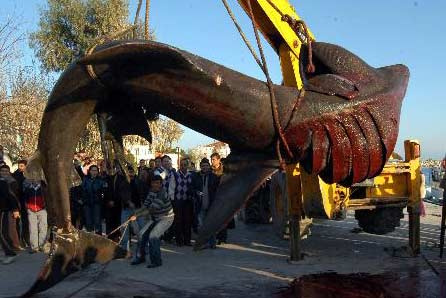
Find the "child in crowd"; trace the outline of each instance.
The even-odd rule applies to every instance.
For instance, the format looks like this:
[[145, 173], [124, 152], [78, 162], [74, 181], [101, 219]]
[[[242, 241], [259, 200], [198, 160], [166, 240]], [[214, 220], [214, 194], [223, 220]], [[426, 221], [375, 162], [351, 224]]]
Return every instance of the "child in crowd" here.
[[47, 232], [47, 212], [45, 206], [45, 204], [42, 187], [42, 181], [34, 180], [30, 179], [26, 179], [23, 184], [23, 193], [25, 200], [26, 207], [28, 215], [29, 230], [30, 236], [30, 253], [34, 253], [40, 250], [43, 251], [43, 246], [46, 240]]

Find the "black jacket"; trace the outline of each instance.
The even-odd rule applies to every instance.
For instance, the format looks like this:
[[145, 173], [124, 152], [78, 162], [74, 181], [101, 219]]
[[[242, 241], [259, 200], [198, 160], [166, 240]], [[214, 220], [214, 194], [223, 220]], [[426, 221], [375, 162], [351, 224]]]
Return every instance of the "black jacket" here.
[[[198, 192], [203, 192], [203, 179], [204, 175], [200, 172], [195, 172], [192, 177], [191, 190], [194, 199], [196, 211], [198, 213], [201, 209], [201, 198], [198, 194]], [[207, 173], [207, 179], [209, 179], [207, 183], [208, 184], [209, 206], [211, 206], [214, 201], [217, 190], [220, 180], [218, 176], [211, 172]]]
[[0, 210], [3, 211], [18, 211], [20, 206], [16, 197], [10, 188], [10, 184], [5, 180], [4, 179], [0, 179]]
[[19, 197], [18, 197], [22, 205], [24, 203], [23, 192], [23, 183], [25, 180], [24, 173], [17, 169], [12, 175], [13, 177], [16, 181], [18, 185], [18, 193]]
[[107, 184], [102, 178], [98, 177], [94, 178], [94, 179], [89, 176], [85, 176], [82, 183], [82, 201], [84, 205], [88, 206], [92, 206], [96, 204], [102, 205], [103, 199], [105, 193], [107, 189]]
[[105, 198], [105, 207], [110, 208], [108, 203], [113, 202], [114, 207], [110, 207], [113, 209], [117, 209], [128, 208], [128, 204], [131, 200], [131, 188], [125, 177], [118, 174], [113, 176], [107, 176], [106, 180], [107, 184], [107, 192]]
[[145, 198], [146, 197], [142, 198], [141, 195], [142, 190], [143, 192], [142, 185], [142, 181], [137, 177], [135, 177], [130, 180], [131, 196], [131, 201], [135, 206], [135, 208], [140, 208], [142, 203]]

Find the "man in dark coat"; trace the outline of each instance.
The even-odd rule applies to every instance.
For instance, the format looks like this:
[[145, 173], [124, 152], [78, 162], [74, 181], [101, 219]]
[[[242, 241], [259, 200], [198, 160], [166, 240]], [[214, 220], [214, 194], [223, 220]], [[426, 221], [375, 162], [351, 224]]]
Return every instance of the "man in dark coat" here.
[[[16, 180], [12, 176], [9, 165], [4, 164], [0, 166], [0, 176], [8, 182], [10, 190], [11, 190], [17, 200], [19, 204], [19, 210], [20, 212], [19, 192], [20, 194], [19, 186]], [[8, 224], [9, 234], [12, 244], [13, 248], [16, 250], [22, 250], [20, 244], [19, 233], [17, 229], [17, 225], [21, 223], [19, 217], [15, 218], [12, 217], [12, 214], [10, 214], [10, 218]]]
[[[205, 158], [203, 158], [200, 163], [200, 172], [194, 173], [192, 177], [191, 192], [194, 197], [194, 218], [199, 228], [202, 224], [209, 209], [212, 205], [214, 201], [218, 185], [219, 185], [219, 177], [212, 172], [209, 160]], [[216, 240], [214, 235], [209, 241], [208, 246], [211, 248], [215, 248]]]
[[17, 199], [14, 195], [10, 188], [10, 184], [4, 178], [0, 178], [0, 244], [6, 256], [7, 257], [3, 260], [3, 264], [8, 264], [14, 261], [16, 254], [13, 249], [10, 237], [9, 236], [9, 228], [10, 212], [12, 212], [13, 219], [17, 219], [20, 215], [19, 214], [19, 204]]
[[25, 199], [23, 193], [23, 182], [25, 181], [24, 172], [26, 168], [27, 164], [27, 160], [18, 160], [18, 167], [16, 171], [12, 175], [16, 181], [18, 185], [18, 197], [20, 205], [20, 221], [18, 221], [18, 230], [20, 241], [22, 246], [25, 247], [29, 246], [30, 242], [29, 235], [29, 227], [27, 211], [25, 204]]
[[[224, 165], [222, 161], [223, 160], [217, 152], [214, 152], [211, 156], [211, 161], [212, 169], [213, 173], [220, 177], [223, 175], [224, 171]], [[235, 227], [235, 221], [233, 217], [229, 222], [227, 226], [221, 230], [220, 231], [217, 235], [217, 240], [218, 244], [225, 243], [227, 243], [228, 232], [228, 228], [230, 229], [234, 229]]]

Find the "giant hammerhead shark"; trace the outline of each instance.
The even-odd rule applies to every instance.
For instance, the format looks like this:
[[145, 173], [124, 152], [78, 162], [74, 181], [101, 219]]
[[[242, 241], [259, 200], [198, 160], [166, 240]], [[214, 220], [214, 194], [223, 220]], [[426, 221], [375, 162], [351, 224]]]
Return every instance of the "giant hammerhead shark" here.
[[[196, 243], [197, 248], [202, 245], [225, 224], [241, 206], [252, 191], [278, 168], [275, 147], [277, 136], [273, 120], [269, 91], [266, 83], [171, 46], [153, 41], [134, 40], [109, 42], [96, 48], [93, 53], [75, 62], [63, 73], [52, 91], [42, 119], [38, 148], [39, 157], [48, 185], [47, 203], [55, 230], [52, 254], [35, 284], [25, 295], [28, 296], [48, 288], [78, 267], [94, 261], [105, 262], [117, 256], [120, 248], [112, 241], [74, 229], [70, 223], [70, 210], [68, 182], [74, 149], [81, 133], [94, 113], [107, 115], [107, 129], [117, 141], [127, 134], [137, 134], [151, 141], [150, 131], [147, 125], [147, 115], [153, 113], [165, 115], [194, 130], [229, 144], [232, 151], [226, 162], [224, 175], [213, 205], [206, 218]], [[408, 84], [409, 70], [403, 65], [374, 68], [344, 48], [328, 43], [314, 42], [312, 51], [316, 72], [309, 74], [302, 71], [305, 93], [291, 87], [275, 85], [274, 90], [277, 100], [280, 123], [294, 158], [287, 162], [300, 162], [307, 172], [320, 175], [327, 183], [352, 184], [378, 175], [394, 148], [397, 139], [401, 105]]]

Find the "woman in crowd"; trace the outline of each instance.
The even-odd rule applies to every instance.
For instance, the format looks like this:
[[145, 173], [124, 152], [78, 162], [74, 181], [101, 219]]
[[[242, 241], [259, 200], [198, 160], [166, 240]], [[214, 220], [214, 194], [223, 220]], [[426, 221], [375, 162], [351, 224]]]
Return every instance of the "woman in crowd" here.
[[87, 231], [91, 232], [95, 232], [98, 234], [102, 234], [102, 216], [101, 212], [103, 201], [104, 193], [107, 185], [103, 179], [99, 177], [99, 168], [95, 165], [91, 165], [88, 170], [88, 175], [84, 179], [82, 183], [82, 199], [84, 215], [85, 225]]

